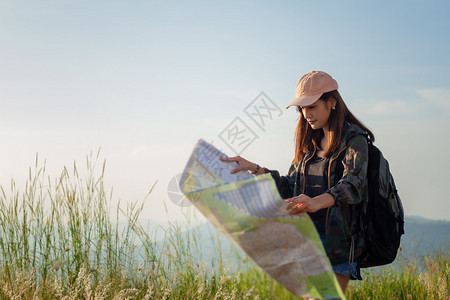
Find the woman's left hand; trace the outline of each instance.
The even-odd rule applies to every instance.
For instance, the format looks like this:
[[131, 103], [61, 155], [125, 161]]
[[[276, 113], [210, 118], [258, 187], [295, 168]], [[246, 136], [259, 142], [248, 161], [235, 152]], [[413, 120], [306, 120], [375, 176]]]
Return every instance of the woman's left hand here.
[[312, 213], [324, 208], [330, 207], [330, 206], [334, 205], [335, 201], [332, 195], [327, 193], [325, 193], [313, 198], [312, 198], [304, 194], [299, 195], [291, 198], [285, 199], [285, 202], [290, 204], [286, 208], [290, 211], [290, 215], [300, 214], [301, 213], [308, 212]]
[[289, 204], [287, 208], [291, 212], [288, 214], [293, 215], [298, 214], [306, 212], [315, 212], [320, 209], [318, 208], [314, 200], [308, 196], [304, 194], [302, 194], [295, 197], [287, 199], [285, 199], [285, 202]]

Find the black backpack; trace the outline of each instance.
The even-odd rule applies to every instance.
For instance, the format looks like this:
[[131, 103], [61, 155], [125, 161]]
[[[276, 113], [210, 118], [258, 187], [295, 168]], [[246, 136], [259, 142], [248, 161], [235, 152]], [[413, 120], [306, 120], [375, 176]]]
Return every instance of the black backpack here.
[[366, 211], [360, 210], [362, 215], [365, 244], [363, 253], [358, 259], [358, 263], [359, 267], [364, 268], [388, 264], [393, 262], [396, 257], [400, 244], [401, 235], [404, 234], [404, 216], [403, 207], [395, 185], [394, 180], [390, 171], [388, 162], [383, 156], [380, 150], [375, 146], [366, 134], [368, 142], [369, 157], [367, 174], [368, 178], [369, 194], [369, 199]]

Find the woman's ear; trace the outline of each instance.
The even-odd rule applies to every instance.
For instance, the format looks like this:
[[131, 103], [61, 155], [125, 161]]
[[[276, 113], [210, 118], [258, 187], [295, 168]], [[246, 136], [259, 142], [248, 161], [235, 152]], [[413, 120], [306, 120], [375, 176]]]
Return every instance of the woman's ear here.
[[335, 99], [332, 97], [330, 97], [329, 103], [332, 105], [329, 107], [334, 108], [335, 107], [337, 103], [336, 99]]

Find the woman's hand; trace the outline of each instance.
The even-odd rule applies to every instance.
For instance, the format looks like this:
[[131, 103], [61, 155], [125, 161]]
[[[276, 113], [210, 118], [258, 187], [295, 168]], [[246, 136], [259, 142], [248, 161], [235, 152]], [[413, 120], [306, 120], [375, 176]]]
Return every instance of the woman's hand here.
[[285, 199], [285, 202], [290, 204], [286, 208], [290, 211], [290, 215], [300, 214], [301, 213], [308, 212], [312, 213], [317, 211], [323, 208], [331, 207], [335, 202], [334, 198], [331, 194], [325, 193], [311, 199], [308, 195], [302, 194], [292, 198]]
[[251, 171], [252, 173], [256, 170], [258, 165], [255, 163], [253, 163], [239, 156], [234, 156], [236, 157], [224, 158], [220, 158], [221, 161], [228, 162], [236, 162], [238, 165], [238, 167], [237, 167], [231, 171], [231, 174], [233, 174], [239, 171]]

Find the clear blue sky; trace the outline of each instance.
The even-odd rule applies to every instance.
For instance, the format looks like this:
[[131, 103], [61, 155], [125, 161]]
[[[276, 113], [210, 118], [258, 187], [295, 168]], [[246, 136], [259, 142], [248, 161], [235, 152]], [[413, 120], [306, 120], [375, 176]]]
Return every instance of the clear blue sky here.
[[[200, 1], [182, 2], [154, 1], [29, 1], [0, 0], [0, 139], [0, 184], [8, 187], [11, 177], [23, 183], [37, 153], [47, 160], [48, 172], [58, 174], [64, 165], [72, 165], [74, 160], [83, 165], [86, 154], [101, 147], [102, 158], [107, 160], [106, 183], [114, 188], [114, 196], [128, 202], [143, 198], [155, 181], [159, 180], [146, 206], [146, 216], [155, 220], [180, 218], [183, 213], [192, 213], [187, 209], [182, 210], [168, 200], [167, 187], [170, 180], [182, 170], [196, 141], [200, 138], [212, 141], [231, 156], [233, 152], [217, 137], [238, 116], [253, 128], [258, 137], [241, 155], [248, 159], [285, 174], [293, 156], [293, 137], [297, 116], [294, 109], [283, 110], [294, 96], [296, 84], [301, 75], [312, 70], [324, 70], [339, 82], [341, 94], [351, 110], [375, 132], [377, 144], [389, 159], [407, 214], [449, 220], [448, 188], [450, 160], [445, 157], [450, 145], [450, 25], [448, 1], [230, 1], [224, 2]], [[267, 123], [263, 131], [248, 119], [243, 111], [263, 91], [284, 113]], [[164, 210], [164, 202], [168, 209], [168, 216]]]

